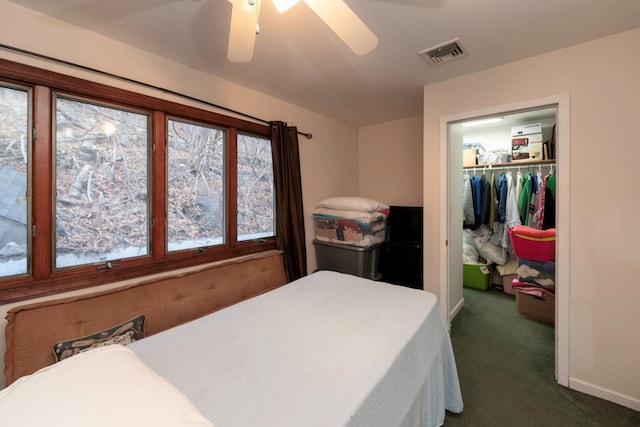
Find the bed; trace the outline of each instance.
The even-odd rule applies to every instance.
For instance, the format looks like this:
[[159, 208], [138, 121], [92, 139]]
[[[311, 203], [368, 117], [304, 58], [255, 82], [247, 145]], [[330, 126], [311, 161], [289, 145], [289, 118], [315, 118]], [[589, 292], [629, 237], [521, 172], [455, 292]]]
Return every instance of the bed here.
[[[39, 370], [35, 375], [25, 376], [0, 393], [0, 418], [6, 421], [7, 396], [23, 394], [33, 407], [35, 388], [49, 399], [56, 394], [37, 389], [38, 378], [60, 375], [58, 371], [82, 364], [89, 359], [109, 355], [135, 360], [135, 372], [147, 372], [159, 386], [130, 374], [106, 373], [91, 367], [84, 385], [117, 381], [130, 391], [140, 387], [149, 391], [170, 388], [168, 396], [180, 398], [177, 404], [167, 404], [164, 396], [152, 399], [151, 405], [161, 405], [160, 409], [150, 409], [149, 413], [161, 413], [169, 408], [179, 408], [181, 416], [188, 413], [188, 423], [172, 421], [172, 425], [231, 427], [344, 426], [356, 427], [435, 426], [444, 423], [445, 408], [454, 412], [462, 412], [462, 400], [449, 335], [433, 294], [334, 272], [320, 271], [283, 286], [279, 286], [198, 318], [150, 335], [125, 347], [117, 345], [90, 350]], [[48, 406], [46, 410], [63, 411], [65, 402], [78, 407], [68, 393], [78, 393], [79, 385], [70, 390], [61, 387], [59, 379], [50, 379], [57, 387], [61, 402]], [[96, 370], [108, 378], [90, 379]], [[66, 378], [86, 377], [86, 373], [74, 373]], [[77, 425], [65, 418], [60, 425]], [[143, 413], [145, 405], [139, 404], [135, 412]], [[172, 420], [171, 415], [162, 414], [162, 419]], [[117, 425], [128, 426], [120, 418]], [[115, 405], [102, 401], [103, 407]], [[23, 315], [30, 310], [18, 310]], [[21, 420], [20, 426], [30, 425]], [[132, 387], [124, 385], [133, 380]]]

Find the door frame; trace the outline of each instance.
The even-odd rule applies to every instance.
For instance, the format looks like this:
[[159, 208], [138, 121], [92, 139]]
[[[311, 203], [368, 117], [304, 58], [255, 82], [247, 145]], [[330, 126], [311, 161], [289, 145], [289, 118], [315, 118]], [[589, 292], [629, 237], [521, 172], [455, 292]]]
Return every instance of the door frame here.
[[[557, 134], [556, 157], [556, 222], [557, 231], [556, 240], [556, 299], [555, 348], [556, 381], [561, 385], [569, 387], [569, 342], [570, 318], [569, 314], [570, 276], [570, 238], [571, 234], [570, 223], [570, 97], [567, 93], [509, 104], [493, 106], [482, 109], [441, 117], [440, 122], [440, 188], [439, 213], [440, 229], [439, 244], [440, 266], [440, 308], [449, 324], [463, 306], [464, 301], [450, 301], [450, 251], [462, 249], [462, 242], [449, 242], [451, 226], [460, 226], [460, 224], [450, 224], [450, 207], [449, 182], [452, 176], [452, 162], [449, 141], [449, 125], [473, 119], [553, 106], [557, 106], [556, 129]], [[455, 304], [453, 308], [449, 307], [451, 303]]]

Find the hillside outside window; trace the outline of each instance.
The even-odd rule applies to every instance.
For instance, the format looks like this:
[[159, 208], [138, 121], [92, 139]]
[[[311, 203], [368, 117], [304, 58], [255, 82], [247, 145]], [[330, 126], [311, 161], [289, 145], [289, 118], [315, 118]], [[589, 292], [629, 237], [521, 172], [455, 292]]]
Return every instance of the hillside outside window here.
[[242, 134], [238, 134], [237, 141], [237, 237], [238, 241], [252, 240], [275, 236], [275, 208], [273, 162], [270, 140], [266, 138]]
[[55, 245], [55, 267], [60, 268], [119, 260], [147, 255], [149, 251], [149, 205], [148, 174], [149, 116], [145, 114], [72, 98], [55, 97], [55, 222], [53, 226]]
[[225, 196], [224, 192], [225, 176], [225, 151], [226, 131], [208, 126], [176, 120], [167, 120], [167, 165], [168, 171], [167, 210], [168, 250], [173, 251], [219, 245], [225, 243]]
[[0, 86], [0, 154], [0, 227], [0, 276], [4, 277], [27, 273], [29, 269], [29, 243], [30, 205], [28, 197], [28, 175], [30, 154], [30, 136], [29, 125], [31, 113], [30, 108], [30, 92], [27, 88]]

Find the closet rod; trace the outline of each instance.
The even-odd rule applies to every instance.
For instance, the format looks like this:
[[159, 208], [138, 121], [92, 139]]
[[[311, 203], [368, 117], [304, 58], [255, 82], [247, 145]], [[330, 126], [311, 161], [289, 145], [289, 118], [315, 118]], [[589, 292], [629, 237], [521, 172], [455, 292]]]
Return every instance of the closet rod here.
[[[162, 92], [172, 95], [178, 96], [189, 100], [197, 102], [256, 121], [265, 124], [270, 124], [270, 121], [257, 117], [226, 107], [188, 95], [158, 86], [112, 73], [57, 58], [31, 51], [3, 44], [0, 43], [0, 48], [42, 59], [73, 67], [98, 74], [108, 77], [117, 79]], [[297, 131], [298, 134], [304, 136], [308, 139], [312, 138], [312, 133], [308, 133]]]
[[503, 163], [497, 164], [486, 164], [471, 166], [463, 166], [463, 169], [467, 170], [470, 169], [497, 169], [520, 168], [530, 168], [540, 166], [556, 166], [556, 159], [551, 159], [549, 160], [544, 160], [533, 162], [528, 163], [522, 162]]

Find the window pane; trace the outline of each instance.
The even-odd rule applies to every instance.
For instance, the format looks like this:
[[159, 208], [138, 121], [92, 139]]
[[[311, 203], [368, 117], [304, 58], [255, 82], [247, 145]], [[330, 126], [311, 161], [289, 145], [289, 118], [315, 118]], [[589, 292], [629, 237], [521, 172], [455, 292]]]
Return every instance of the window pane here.
[[250, 240], [274, 236], [275, 232], [274, 216], [275, 208], [273, 172], [273, 165], [270, 140], [260, 137], [245, 135], [238, 135], [237, 148], [237, 229], [238, 241]]
[[70, 99], [56, 98], [56, 152], [55, 249], [56, 268], [148, 255], [149, 250], [148, 142], [149, 138], [149, 119], [147, 115]]
[[168, 147], [167, 162], [168, 166], [167, 225], [168, 235], [167, 242], [169, 251], [173, 251], [222, 244], [225, 236], [224, 171], [225, 131], [201, 125], [173, 120], [168, 120]]
[[28, 221], [27, 181], [29, 142], [28, 126], [29, 116], [29, 96], [27, 91], [4, 87], [0, 87], [0, 276], [8, 276], [27, 273], [28, 269]]

